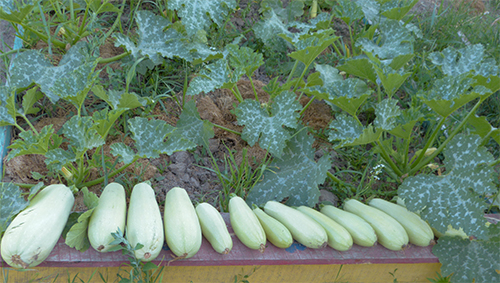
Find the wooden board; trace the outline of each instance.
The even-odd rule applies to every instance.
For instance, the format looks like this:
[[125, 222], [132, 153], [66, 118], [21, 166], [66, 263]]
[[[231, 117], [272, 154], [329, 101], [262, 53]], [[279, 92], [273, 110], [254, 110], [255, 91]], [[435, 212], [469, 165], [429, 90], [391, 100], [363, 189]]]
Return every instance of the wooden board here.
[[[340, 252], [328, 247], [321, 249], [310, 249], [296, 242], [288, 249], [280, 249], [268, 243], [264, 253], [250, 249], [243, 245], [234, 234], [230, 225], [228, 214], [223, 214], [234, 243], [232, 251], [226, 255], [217, 254], [204, 237], [200, 251], [192, 258], [173, 261], [174, 255], [165, 244], [158, 258], [152, 262], [165, 268], [162, 273], [165, 282], [234, 282], [235, 276], [237, 280], [242, 280], [246, 274], [250, 282], [391, 282], [396, 278], [401, 282], [427, 282], [426, 277], [434, 277], [441, 267], [438, 260], [431, 252], [433, 246], [421, 247], [410, 245], [402, 251], [391, 251], [378, 244], [373, 247], [363, 247], [355, 245], [348, 251]], [[118, 272], [124, 276], [129, 269], [126, 265], [129, 261], [121, 252], [99, 253], [91, 248], [82, 253], [66, 246], [62, 237], [48, 258], [38, 266], [27, 272], [20, 272], [2, 267], [2, 272], [9, 272], [9, 282], [27, 282], [32, 279], [48, 277], [42, 282], [52, 282], [49, 278], [57, 278], [56, 282], [67, 282], [76, 276], [86, 282], [102, 282], [100, 274], [110, 282], [116, 281]]]

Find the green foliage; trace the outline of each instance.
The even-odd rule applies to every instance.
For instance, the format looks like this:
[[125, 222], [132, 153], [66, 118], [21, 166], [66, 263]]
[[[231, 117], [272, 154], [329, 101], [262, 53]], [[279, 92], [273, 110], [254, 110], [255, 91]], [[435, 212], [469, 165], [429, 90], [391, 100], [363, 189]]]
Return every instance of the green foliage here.
[[328, 155], [325, 155], [316, 162], [314, 159], [314, 152], [311, 146], [314, 140], [308, 133], [305, 127], [294, 134], [293, 138], [288, 141], [281, 157], [274, 158], [268, 166], [269, 170], [264, 172], [262, 180], [256, 184], [248, 194], [246, 200], [249, 205], [253, 204], [264, 205], [267, 201], [272, 200], [280, 201], [288, 198], [286, 203], [291, 206], [298, 206], [302, 205], [313, 206], [318, 202], [319, 194], [318, 185], [325, 181], [327, 171], [331, 166], [331, 162]]

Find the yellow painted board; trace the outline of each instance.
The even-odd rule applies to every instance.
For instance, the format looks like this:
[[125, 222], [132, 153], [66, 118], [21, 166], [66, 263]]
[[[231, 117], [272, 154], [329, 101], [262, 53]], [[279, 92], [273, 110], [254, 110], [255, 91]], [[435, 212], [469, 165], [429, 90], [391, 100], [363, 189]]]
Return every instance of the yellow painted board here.
[[[241, 282], [246, 279], [250, 282], [302, 282], [306, 283], [325, 282], [348, 282], [352, 283], [359, 282], [367, 283], [374, 282], [380, 283], [385, 282], [394, 282], [394, 278], [399, 282], [429, 282], [426, 278], [434, 278], [442, 265], [438, 263], [420, 263], [418, 264], [361, 264], [339, 265], [269, 265], [247, 266], [165, 266], [162, 272], [163, 278], [162, 282], [236, 282]], [[31, 282], [72, 282], [77, 278], [76, 282], [100, 282], [119, 282], [118, 274], [127, 277], [129, 268], [125, 266], [123, 267], [76, 268], [48, 267], [35, 268], [31, 271], [22, 272], [1, 268], [2, 281], [6, 283]], [[101, 275], [105, 280], [101, 280]]]

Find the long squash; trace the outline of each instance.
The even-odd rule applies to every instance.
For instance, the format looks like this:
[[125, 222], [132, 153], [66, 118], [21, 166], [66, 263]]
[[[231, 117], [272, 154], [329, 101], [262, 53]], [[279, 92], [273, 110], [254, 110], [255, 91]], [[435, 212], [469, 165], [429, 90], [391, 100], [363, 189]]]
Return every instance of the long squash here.
[[202, 233], [205, 237], [210, 243], [213, 249], [217, 252], [223, 254], [228, 254], [231, 250], [233, 246], [233, 242], [231, 236], [228, 231], [226, 224], [219, 211], [209, 203], [201, 203], [196, 206], [196, 211], [201, 225]]
[[162, 248], [164, 240], [164, 234], [163, 223], [160, 210], [157, 202], [153, 188], [148, 183], [140, 183], [134, 186], [131, 194], [128, 212], [126, 233], [126, 237], [133, 248], [139, 243], [143, 245], [143, 247], [134, 251], [136, 257], [143, 261], [150, 261], [156, 258], [159, 254]]
[[325, 230], [327, 234], [328, 238], [328, 246], [334, 249], [341, 251], [346, 251], [350, 249], [353, 245], [353, 241], [352, 237], [348, 231], [342, 226], [336, 222], [332, 219], [318, 211], [306, 206], [299, 206], [297, 209], [312, 218], [322, 226]]
[[266, 213], [256, 205], [254, 203], [253, 207], [253, 211], [259, 220], [265, 232], [267, 239], [274, 245], [279, 248], [285, 249], [289, 247], [293, 244], [293, 238], [289, 230], [281, 223]]
[[381, 210], [391, 216], [399, 222], [405, 229], [409, 237], [409, 241], [413, 244], [419, 246], [426, 246], [430, 245], [434, 238], [434, 234], [430, 226], [424, 221], [416, 214], [410, 211], [404, 207], [387, 201], [379, 198], [373, 198], [369, 203], [369, 205]]
[[231, 225], [238, 239], [246, 246], [251, 249], [259, 250], [261, 253], [264, 252], [266, 243], [266, 235], [264, 230], [257, 217], [248, 205], [241, 197], [234, 195], [230, 195], [230, 199], [228, 207]]
[[322, 213], [331, 218], [344, 227], [351, 235], [355, 244], [366, 247], [370, 247], [374, 245], [377, 241], [377, 237], [375, 232], [373, 228], [365, 220], [354, 214], [335, 207], [331, 205], [325, 205], [320, 209], [321, 213]]
[[117, 183], [114, 182], [107, 185], [103, 190], [100, 196], [98, 205], [93, 212], [89, 222], [88, 231], [88, 236], [91, 246], [96, 250], [100, 252], [106, 252], [114, 245], [109, 245], [114, 239], [111, 234], [116, 232], [119, 228], [122, 234], [125, 228], [126, 220], [126, 199], [124, 187]]
[[51, 252], [59, 239], [67, 221], [74, 203], [74, 197], [72, 192], [67, 186], [60, 184], [48, 186], [39, 192], [31, 201], [27, 208], [17, 215], [9, 225], [1, 241], [1, 256], [6, 263], [15, 268], [21, 268], [25, 269], [36, 266], [45, 260]]
[[394, 218], [382, 211], [362, 203], [354, 199], [349, 199], [344, 204], [344, 209], [359, 216], [369, 223], [375, 231], [378, 239], [378, 242], [388, 249], [398, 251], [406, 247], [409, 241], [408, 235], [405, 230]]
[[326, 232], [323, 227], [310, 217], [298, 210], [275, 201], [268, 201], [264, 207], [264, 211], [268, 214], [282, 223], [290, 232], [295, 240], [307, 247], [317, 249], [325, 247], [327, 245], [328, 237]]
[[194, 207], [185, 189], [178, 187], [173, 187], [167, 194], [165, 199], [164, 220], [165, 238], [170, 250], [177, 256], [181, 258], [189, 258], [195, 255], [201, 247], [202, 239], [202, 233], [200, 224]]

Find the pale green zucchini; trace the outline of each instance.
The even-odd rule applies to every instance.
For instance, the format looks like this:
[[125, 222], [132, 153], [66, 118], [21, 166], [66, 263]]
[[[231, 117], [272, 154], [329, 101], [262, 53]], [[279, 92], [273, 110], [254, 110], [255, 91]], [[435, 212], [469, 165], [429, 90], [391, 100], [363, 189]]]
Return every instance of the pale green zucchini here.
[[253, 207], [253, 211], [259, 220], [265, 232], [267, 239], [274, 245], [279, 248], [283, 248], [285, 249], [289, 247], [293, 244], [293, 238], [289, 230], [281, 223], [266, 213], [256, 205], [254, 203]]
[[379, 198], [374, 198], [368, 204], [386, 213], [391, 216], [399, 222], [403, 226], [407, 233], [409, 238], [409, 242], [415, 245], [420, 246], [428, 246], [434, 238], [434, 234], [430, 226], [418, 216], [414, 213], [411, 212], [406, 208]]
[[133, 248], [139, 243], [143, 245], [143, 247], [134, 251], [136, 257], [142, 261], [150, 261], [156, 258], [159, 254], [162, 248], [164, 240], [164, 234], [163, 223], [160, 210], [156, 199], [155, 192], [149, 184], [145, 183], [139, 183], [134, 186], [130, 198], [127, 221], [126, 233], [126, 237]]
[[251, 249], [259, 250], [261, 253], [264, 252], [266, 243], [266, 235], [264, 230], [257, 217], [243, 199], [235, 195], [232, 194], [228, 207], [231, 225], [238, 239], [246, 246]]
[[165, 237], [169, 248], [176, 256], [183, 258], [189, 258], [195, 255], [200, 249], [202, 241], [202, 235], [200, 223], [194, 207], [186, 191], [182, 188], [174, 187], [167, 194], [165, 199], [164, 220]]
[[198, 216], [203, 236], [209, 241], [213, 249], [217, 252], [223, 254], [228, 254], [231, 250], [233, 246], [233, 242], [230, 234], [229, 233], [225, 222], [218, 210], [209, 203], [201, 203], [196, 206], [196, 212]]
[[342, 226], [327, 216], [312, 208], [305, 206], [299, 206], [297, 209], [312, 218], [322, 226], [326, 232], [328, 237], [328, 245], [332, 248], [341, 251], [346, 251], [350, 249], [353, 245], [353, 241], [352, 237], [348, 231]]
[[360, 246], [369, 247], [373, 246], [377, 241], [377, 236], [374, 230], [369, 223], [360, 217], [352, 213], [342, 210], [331, 205], [325, 205], [319, 210], [324, 214], [332, 219], [345, 228], [351, 235], [354, 243]]
[[307, 247], [317, 249], [325, 247], [327, 245], [328, 237], [326, 232], [323, 227], [310, 217], [296, 209], [290, 207], [275, 201], [268, 201], [263, 208], [265, 212], [283, 224], [290, 232], [295, 240]]
[[74, 203], [74, 196], [70, 189], [64, 185], [60, 184], [50, 185], [43, 189], [32, 199], [27, 207], [15, 217], [7, 228], [1, 241], [1, 255], [3, 260], [9, 265], [15, 268], [21, 268], [25, 269], [37, 266], [47, 258], [57, 243], [65, 226]]
[[393, 218], [384, 212], [364, 204], [354, 199], [349, 199], [344, 204], [344, 209], [361, 217], [371, 225], [375, 231], [378, 239], [378, 242], [388, 249], [398, 251], [406, 247], [409, 241], [408, 235], [403, 227]]
[[107, 185], [103, 190], [99, 198], [99, 202], [96, 208], [95, 208], [89, 221], [88, 232], [88, 236], [91, 246], [96, 250], [100, 252], [106, 252], [114, 245], [109, 245], [114, 239], [111, 234], [117, 232], [119, 228], [122, 234], [124, 232], [126, 221], [126, 199], [124, 187], [117, 183], [114, 182]]

